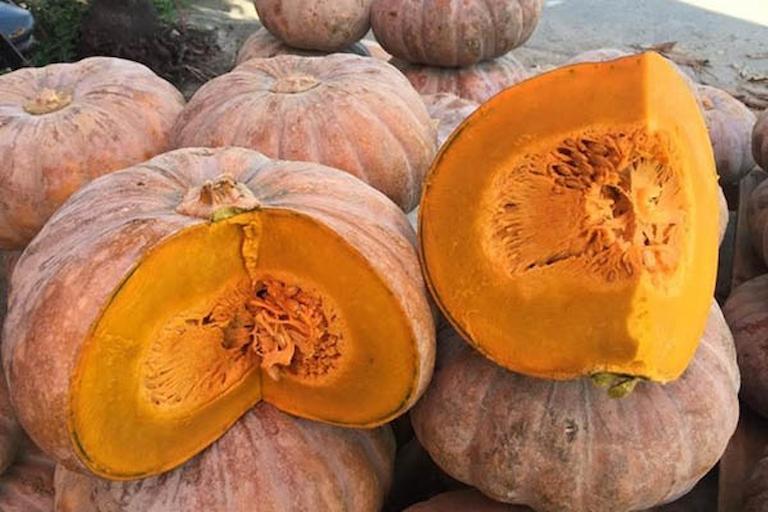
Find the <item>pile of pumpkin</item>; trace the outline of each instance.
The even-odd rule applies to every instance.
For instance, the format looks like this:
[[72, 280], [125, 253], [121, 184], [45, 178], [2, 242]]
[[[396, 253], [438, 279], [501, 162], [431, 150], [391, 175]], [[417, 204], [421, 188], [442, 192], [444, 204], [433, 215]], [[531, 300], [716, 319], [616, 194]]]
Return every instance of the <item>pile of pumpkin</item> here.
[[[739, 374], [730, 332], [713, 298], [718, 244], [728, 215], [715, 176], [735, 181], [750, 164], [742, 128], [753, 121], [735, 99], [692, 86], [673, 64], [653, 53], [602, 62], [605, 52], [519, 83], [528, 74], [507, 52], [531, 36], [542, 0], [495, 0], [435, 3], [413, 0], [255, 0], [265, 29], [248, 39], [234, 70], [205, 84], [187, 104], [174, 87], [136, 63], [106, 57], [19, 71], [0, 77], [0, 241], [10, 293], [2, 337], [3, 385], [0, 390], [0, 508], [4, 511], [94, 511], [381, 510], [392, 484], [396, 447], [390, 422], [408, 439], [408, 415], [419, 442], [445, 474], [478, 490], [445, 495], [412, 510], [632, 511], [650, 509], [684, 496], [718, 461], [738, 421]], [[768, 161], [765, 121], [755, 131], [756, 158]], [[383, 48], [358, 43], [371, 24]], [[405, 214], [421, 207], [418, 236]], [[397, 67], [366, 54], [394, 54]]]

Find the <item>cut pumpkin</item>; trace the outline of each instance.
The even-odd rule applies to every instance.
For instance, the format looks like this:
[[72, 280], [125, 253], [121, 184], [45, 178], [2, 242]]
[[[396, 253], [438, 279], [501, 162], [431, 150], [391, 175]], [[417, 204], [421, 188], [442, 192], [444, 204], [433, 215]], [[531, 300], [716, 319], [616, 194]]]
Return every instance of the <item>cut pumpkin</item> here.
[[504, 91], [474, 113], [441, 151], [428, 177], [421, 206], [420, 235], [427, 278], [436, 298], [451, 322], [487, 357], [513, 371], [544, 378], [563, 379], [595, 374], [598, 382], [611, 384], [613, 376], [638, 377], [664, 382], [678, 378], [692, 358], [704, 328], [715, 283], [718, 245], [718, 202], [715, 166], [705, 124], [690, 88], [671, 64], [657, 54], [648, 53], [609, 62], [578, 64], [541, 75]]
[[[262, 399], [291, 414], [339, 425], [369, 427], [385, 423], [406, 410], [422, 392], [431, 374], [434, 346], [432, 320], [407, 219], [394, 204], [356, 178], [316, 164], [274, 162], [257, 153], [243, 149], [197, 150], [174, 152], [105, 179], [64, 208], [17, 266], [6, 335], [11, 392], [26, 430], [60, 462], [115, 479], [143, 477], [175, 468], [217, 439], [249, 408]], [[79, 300], [74, 333], [57, 329], [50, 312]], [[58, 240], [58, 273], [40, 272], [41, 259], [51, 241]], [[38, 338], [25, 319], [47, 315], [47, 335]], [[58, 284], [86, 273], [99, 276], [79, 287], [63, 288]], [[29, 350], [58, 354], [55, 366], [42, 376], [43, 356]], [[40, 424], [48, 409], [65, 424]], [[67, 226], [82, 226], [89, 217], [83, 233], [72, 233]], [[56, 394], [69, 397], [63, 405]], [[35, 401], [26, 395], [40, 393]]]

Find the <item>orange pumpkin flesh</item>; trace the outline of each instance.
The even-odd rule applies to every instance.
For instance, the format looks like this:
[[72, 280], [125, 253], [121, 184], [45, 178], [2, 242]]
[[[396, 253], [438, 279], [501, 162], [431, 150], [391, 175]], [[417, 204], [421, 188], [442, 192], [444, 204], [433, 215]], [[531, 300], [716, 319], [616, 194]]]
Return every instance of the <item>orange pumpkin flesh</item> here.
[[[295, 415], [340, 425], [370, 427], [382, 424], [405, 411], [420, 395], [430, 376], [433, 353], [432, 322], [405, 216], [382, 195], [350, 176], [318, 165], [271, 161], [257, 153], [242, 149], [198, 150], [174, 151], [116, 176], [93, 189], [85, 189], [61, 215], [59, 227], [49, 227], [52, 238], [41, 236], [19, 263], [7, 330], [6, 358], [14, 402], [20, 406], [20, 420], [35, 440], [66, 465], [116, 479], [150, 476], [177, 466], [218, 438], [245, 411], [261, 399]], [[167, 228], [167, 234], [139, 250], [131, 263], [89, 292], [82, 290], [88, 310], [77, 317], [77, 334], [51, 334], [42, 340], [32, 334], [26, 318], [56, 307], [57, 300], [74, 301], [54, 281], [67, 278], [63, 272], [33, 288], [57, 291], [23, 303], [30, 293], [23, 276], [32, 276], [47, 240], [62, 239], [53, 233], [77, 222], [95, 200], [110, 213], [90, 218], [93, 237], [57, 250], [68, 269], [83, 264], [77, 254], [90, 251], [95, 261], [130, 242], [112, 224], [118, 216], [121, 223], [148, 222], [136, 239]], [[30, 374], [42, 363], [36, 351], [54, 350], [62, 355], [46, 380]], [[141, 213], [122, 186], [144, 195], [141, 201], [161, 201], [148, 213]], [[55, 429], [37, 419], [52, 416]], [[116, 194], [108, 200], [97, 196]]]
[[693, 94], [678, 72], [663, 57], [649, 53], [605, 63], [582, 64], [555, 70], [506, 90], [484, 105], [463, 124], [438, 157], [425, 184], [420, 217], [420, 235], [427, 278], [437, 300], [452, 323], [484, 354], [507, 369], [542, 378], [565, 379], [588, 374], [620, 374], [667, 382], [680, 376], [693, 356], [705, 324], [717, 268], [718, 229], [717, 182], [707, 130]]

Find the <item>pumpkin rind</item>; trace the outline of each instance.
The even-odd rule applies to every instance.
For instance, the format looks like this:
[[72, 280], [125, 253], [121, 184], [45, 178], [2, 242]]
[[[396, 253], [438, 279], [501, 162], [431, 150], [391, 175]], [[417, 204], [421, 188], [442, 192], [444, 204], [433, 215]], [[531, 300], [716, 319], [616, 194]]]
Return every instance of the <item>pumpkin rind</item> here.
[[182, 467], [157, 477], [132, 482], [114, 482], [71, 472], [61, 465], [56, 468], [56, 511], [61, 512], [158, 512], [174, 511], [249, 512], [256, 507], [261, 512], [285, 512], [311, 510], [344, 510], [364, 512], [378, 512], [391, 483], [394, 461], [395, 444], [389, 426], [373, 430], [345, 429], [291, 417], [266, 404], [259, 404], [245, 415], [217, 442]]
[[768, 181], [763, 181], [753, 190], [748, 199], [748, 206], [747, 223], [753, 248], [764, 262], [768, 262], [768, 249], [765, 245], [768, 241], [765, 231], [768, 224]]
[[201, 147], [240, 146], [257, 150], [273, 158], [316, 162], [349, 172], [381, 191], [407, 212], [418, 203], [423, 178], [436, 150], [436, 133], [422, 100], [399, 72], [391, 66], [375, 59], [336, 54], [318, 58], [281, 56], [270, 59], [251, 59], [231, 72], [209, 82], [196, 93], [179, 119], [173, 137], [174, 147]]
[[360, 40], [370, 29], [370, 13], [372, 0], [253, 0], [260, 20], [273, 35], [290, 46], [304, 49], [331, 52], [340, 50]]
[[54, 512], [54, 477], [55, 465], [53, 461], [28, 442], [23, 453], [10, 469], [0, 476], [0, 509], [4, 512]]
[[403, 61], [395, 59], [391, 63], [398, 67], [420, 94], [425, 95], [441, 93], [450, 93], [465, 99], [479, 103], [484, 102], [504, 89], [528, 78], [529, 74], [523, 65], [511, 55], [506, 55], [494, 60], [459, 69], [447, 69], [409, 64]]
[[[22, 249], [67, 197], [81, 186], [97, 176], [141, 162], [167, 149], [170, 131], [184, 104], [183, 96], [169, 83], [138, 63], [114, 58], [94, 57], [70, 64], [54, 64], [41, 68], [26, 68], [0, 76], [0, 156], [5, 163], [0, 175], [0, 249]], [[30, 113], [25, 108], [39, 113]]]
[[[139, 166], [106, 176], [83, 188], [62, 207], [24, 253], [14, 272], [9, 312], [4, 330], [3, 360], [12, 397], [20, 422], [36, 443], [59, 462], [73, 469], [86, 468], [114, 479], [153, 475], [180, 464], [212, 442], [245, 410], [233, 411], [231, 420], [205, 426], [201, 439], [191, 437], [193, 420], [206, 421], [208, 413], [182, 417], [187, 440], [179, 436], [173, 422], [167, 424], [168, 434], [176, 436], [174, 451], [192, 443], [199, 447], [180, 460], [152, 462], [149, 450], [133, 450], [132, 456], [151, 468], [118, 470], [99, 466], [92, 457], [84, 461], [85, 432], [73, 431], [79, 395], [74, 394], [88, 374], [105, 375], [101, 369], [80, 366], [88, 347], [103, 346], [89, 343], [103, 315], [113, 310], [109, 306], [151, 260], [147, 257], [195, 229], [223, 229], [240, 216], [212, 223], [209, 219], [179, 214], [177, 210], [187, 191], [223, 174], [244, 183], [262, 206], [255, 214], [313, 220], [316, 225], [341, 240], [369, 266], [370, 275], [385, 287], [388, 302], [403, 312], [396, 320], [408, 326], [411, 353], [394, 349], [400, 327], [387, 338], [365, 340], [360, 350], [386, 341], [391, 348], [388, 355], [349, 367], [338, 379], [397, 363], [402, 358], [411, 359], [410, 365], [382, 374], [374, 373], [377, 379], [403, 379], [404, 396], [391, 396], [392, 403], [379, 403], [369, 397], [389, 392], [383, 385], [367, 393], [368, 401], [356, 407], [355, 416], [366, 409], [394, 406], [392, 410], [362, 423], [372, 427], [404, 412], [419, 398], [430, 378], [434, 355], [434, 326], [418, 264], [412, 231], [404, 214], [382, 195], [349, 175], [316, 164], [272, 161], [255, 152], [239, 148], [195, 149], [170, 152]], [[88, 399], [85, 412], [116, 418], [118, 409], [129, 414], [132, 402], [108, 405], [104, 400]], [[250, 399], [250, 376], [233, 396], [248, 408], [258, 399]], [[128, 464], [129, 444], [104, 441], [95, 445], [126, 452], [120, 464]], [[285, 410], [314, 417], [322, 415], [300, 410], [302, 401], [295, 396], [292, 403], [277, 404]], [[129, 381], [136, 378], [126, 360], [110, 373], [125, 372]], [[331, 388], [317, 388], [313, 402], [320, 405]], [[317, 418], [362, 427], [361, 420]], [[138, 423], [125, 431], [127, 435], [142, 436]], [[372, 300], [374, 280], [367, 289], [366, 301]], [[102, 344], [111, 351], [127, 345]], [[77, 304], [78, 315], [69, 315], [73, 304]], [[96, 436], [102, 425], [90, 426]], [[216, 395], [212, 395], [211, 407], [217, 406]], [[161, 421], [150, 414], [145, 421]], [[335, 269], [343, 279], [346, 269]], [[131, 414], [120, 423], [134, 421]], [[353, 390], [347, 400], [357, 400]], [[129, 351], [124, 358], [138, 357]], [[214, 254], [224, 254], [225, 245]]]
[[418, 0], [374, 0], [371, 12], [371, 22], [376, 38], [389, 53], [407, 62], [444, 67], [463, 67], [500, 57], [527, 41], [536, 27], [543, 5], [543, 0], [453, 0], [442, 2], [425, 2]]
[[735, 429], [739, 414], [738, 401], [739, 375], [732, 338], [718, 307], [713, 303], [706, 330], [694, 359], [681, 379], [666, 385], [641, 383], [623, 400], [610, 399], [587, 379], [563, 382], [546, 381], [515, 374], [498, 367], [470, 348], [453, 330], [440, 331], [437, 368], [430, 388], [411, 413], [416, 435], [438, 465], [447, 473], [499, 501], [528, 505], [540, 512], [594, 511], [618, 512], [640, 510], [673, 500], [684, 494], [717, 463]]
[[752, 153], [756, 164], [765, 170], [768, 170], [768, 108], [758, 115], [752, 134]]
[[[260, 28], [246, 39], [238, 52], [236, 59], [236, 66], [244, 62], [253, 58], [269, 58], [281, 55], [314, 56], [325, 56], [327, 53], [315, 50], [306, 50], [289, 46], [285, 44], [275, 37], [264, 28]], [[340, 50], [340, 52], [356, 54], [362, 56], [370, 56], [370, 53], [365, 45], [357, 42], [349, 46]]]
[[768, 351], [765, 346], [765, 341], [768, 334], [768, 274], [753, 278], [734, 289], [725, 304], [723, 310], [734, 337], [742, 379], [741, 397], [753, 410], [768, 418]]
[[[605, 63], [589, 63], [560, 68], [511, 87], [480, 107], [442, 149], [428, 175], [420, 207], [420, 235], [425, 275], [438, 304], [452, 324], [487, 357], [510, 370], [546, 379], [566, 379], [602, 373], [635, 376], [666, 383], [679, 377], [694, 354], [705, 323], [716, 277], [719, 233], [717, 183], [713, 157], [704, 121], [689, 88], [670, 64], [657, 54], [648, 53]], [[563, 331], [570, 333], [568, 343], [562, 341]]]
[[457, 127], [479, 107], [479, 103], [464, 99], [449, 93], [439, 93], [423, 96], [428, 111], [431, 117], [438, 122], [438, 146], [442, 146]]
[[751, 133], [757, 117], [742, 103], [726, 92], [710, 86], [700, 85], [698, 89], [698, 93], [704, 113], [713, 147], [718, 173], [723, 183], [735, 183], [750, 171], [755, 165], [751, 152]]

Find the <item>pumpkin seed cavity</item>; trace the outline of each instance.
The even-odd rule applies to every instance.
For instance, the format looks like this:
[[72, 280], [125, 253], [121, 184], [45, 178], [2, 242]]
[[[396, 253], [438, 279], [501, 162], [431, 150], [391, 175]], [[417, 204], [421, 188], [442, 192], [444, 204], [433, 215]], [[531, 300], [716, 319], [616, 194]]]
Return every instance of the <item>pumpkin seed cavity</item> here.
[[686, 219], [679, 178], [672, 169], [670, 144], [659, 135], [652, 135], [641, 129], [606, 133], [592, 132], [577, 133], [561, 141], [551, 150], [526, 155], [497, 175], [488, 193], [489, 215], [483, 220], [484, 248], [491, 259], [512, 276], [554, 266], [594, 277], [608, 283], [626, 281], [645, 271], [657, 287], [664, 287], [668, 277], [675, 274], [681, 260]]

